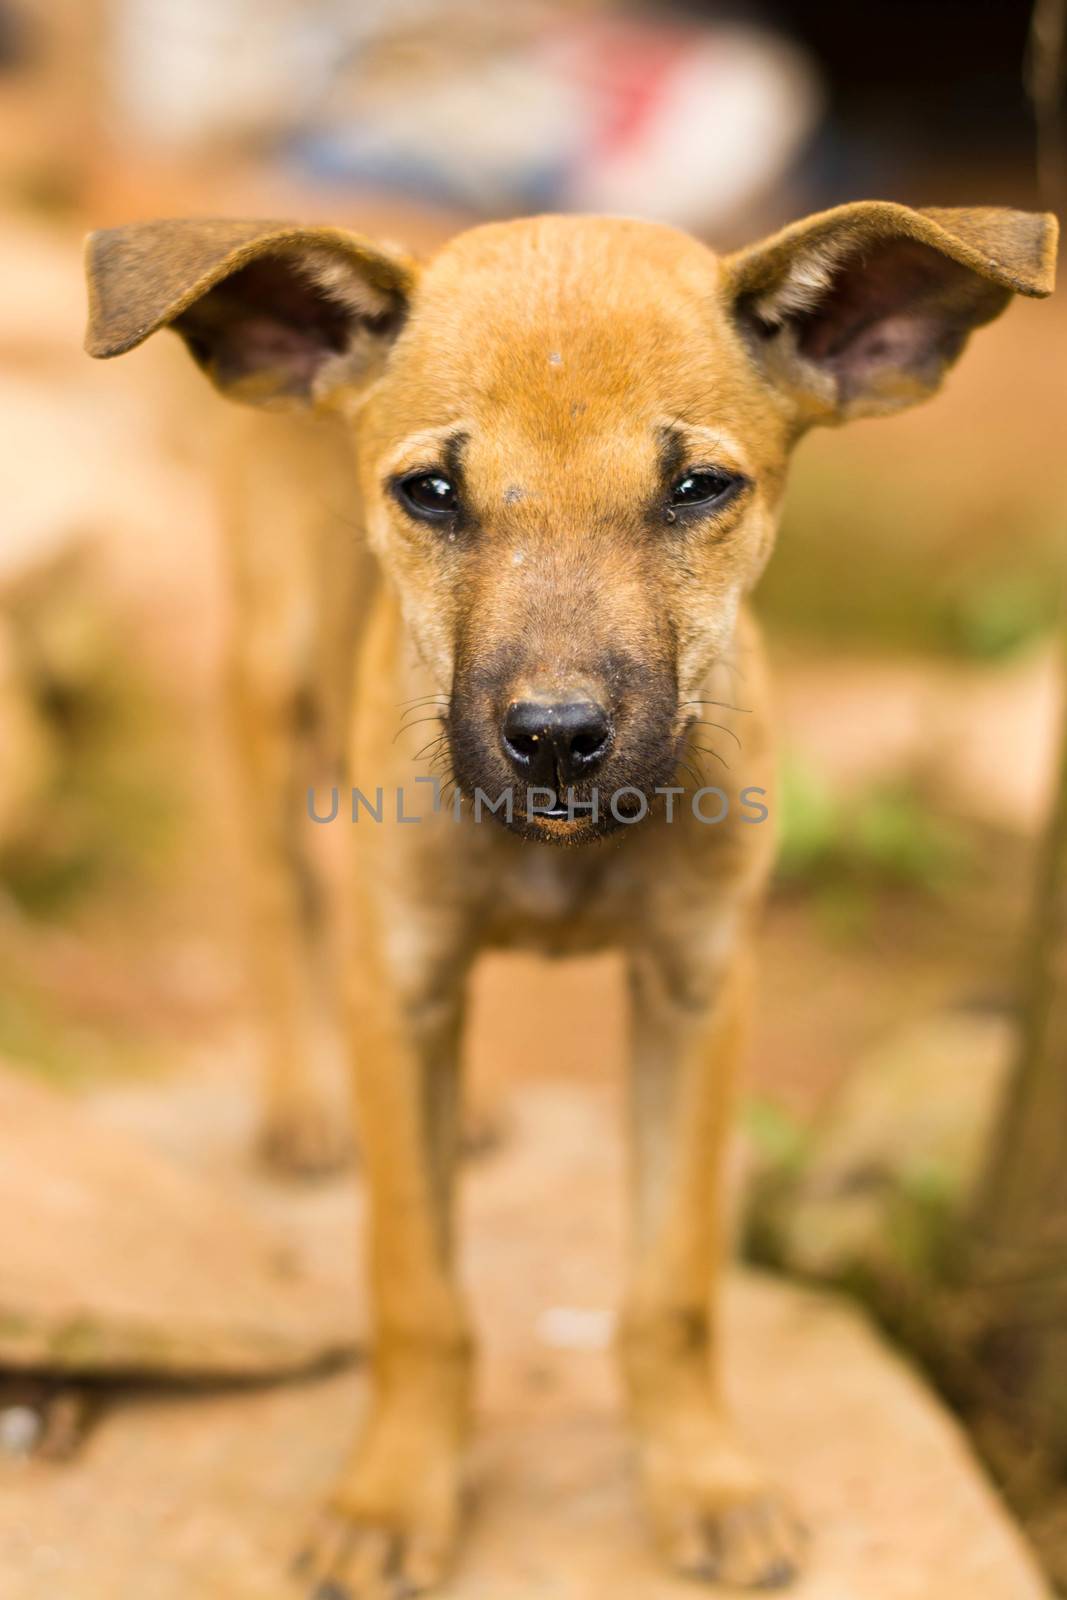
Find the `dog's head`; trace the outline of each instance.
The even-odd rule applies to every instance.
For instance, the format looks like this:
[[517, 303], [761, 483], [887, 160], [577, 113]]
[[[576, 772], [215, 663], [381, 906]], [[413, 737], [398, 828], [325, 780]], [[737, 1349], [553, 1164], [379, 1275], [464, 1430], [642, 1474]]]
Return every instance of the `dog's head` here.
[[874, 201], [845, 206], [789, 227], [768, 241], [725, 259], [665, 226], [610, 219], [553, 216], [478, 228], [459, 236], [424, 266], [344, 230], [251, 222], [160, 222], [101, 232], [89, 240], [90, 353], [115, 356], [170, 324], [221, 389], [252, 404], [324, 406], [344, 416], [356, 442], [368, 536], [394, 580], [411, 635], [449, 706], [447, 728], [455, 772], [467, 791], [544, 788], [560, 798], [529, 824], [525, 801], [514, 807], [515, 824], [547, 838], [576, 839], [594, 828], [583, 805], [594, 785], [604, 794], [669, 784], [710, 666], [730, 650], [739, 603], [763, 570], [773, 542], [790, 446], [809, 425], [895, 411], [932, 393], [973, 329], [997, 316], [1013, 294], [1044, 295], [1052, 289], [1055, 219], [1004, 210], [924, 210]]

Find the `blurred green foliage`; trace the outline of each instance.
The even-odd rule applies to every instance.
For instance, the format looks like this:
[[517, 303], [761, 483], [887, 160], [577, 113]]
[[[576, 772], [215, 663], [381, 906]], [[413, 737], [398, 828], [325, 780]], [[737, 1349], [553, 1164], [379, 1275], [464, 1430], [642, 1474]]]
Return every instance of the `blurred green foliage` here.
[[809, 1160], [811, 1135], [809, 1130], [783, 1106], [768, 1098], [753, 1097], [743, 1105], [741, 1115], [742, 1125], [756, 1152], [760, 1169], [771, 1168], [777, 1173], [787, 1173], [792, 1180], [804, 1171]]
[[154, 767], [150, 736], [153, 723], [141, 689], [111, 674], [53, 698], [51, 685], [44, 699], [43, 714], [53, 736], [55, 755], [49, 780], [26, 827], [0, 850], [0, 881], [24, 911], [50, 917], [58, 916], [88, 893], [151, 871], [172, 840], [177, 801], [162, 772]]
[[45, 989], [26, 974], [9, 972], [0, 995], [0, 1056], [6, 1062], [28, 1070], [57, 1085], [75, 1086], [113, 1076], [143, 1076], [157, 1065], [157, 1052], [135, 1038], [128, 1029], [89, 1025], [58, 1003], [54, 992]]
[[780, 881], [790, 885], [885, 885], [919, 889], [939, 888], [966, 868], [970, 855], [968, 843], [957, 828], [935, 812], [914, 786], [902, 780], [874, 785], [858, 794], [836, 795], [830, 782], [793, 752], [785, 752], [780, 766], [778, 796], [779, 839], [778, 870]]
[[800, 457], [778, 546], [758, 592], [758, 610], [777, 633], [836, 647], [924, 651], [976, 659], [994, 659], [1008, 654], [1055, 627], [1061, 596], [1065, 517], [1056, 474], [1024, 485], [986, 460], [978, 468], [990, 481], [988, 494], [960, 496], [934, 469], [898, 471], [892, 460], [838, 459], [832, 465]]
[[18, 703], [17, 723], [27, 748], [12, 757], [30, 764], [34, 777], [0, 838], [0, 891], [10, 895], [20, 910], [49, 917], [61, 915], [89, 892], [136, 878], [152, 878], [167, 861], [181, 805], [165, 731], [170, 724], [118, 621], [103, 603], [91, 573], [77, 556], [29, 584], [9, 605], [2, 617], [9, 670], [3, 692]]

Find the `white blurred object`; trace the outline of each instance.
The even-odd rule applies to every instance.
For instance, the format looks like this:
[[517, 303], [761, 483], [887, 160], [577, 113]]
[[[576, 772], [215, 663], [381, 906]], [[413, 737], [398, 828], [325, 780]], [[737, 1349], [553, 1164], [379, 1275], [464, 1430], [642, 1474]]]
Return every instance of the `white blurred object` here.
[[330, 5], [295, 6], [292, 0], [118, 0], [113, 10], [112, 79], [118, 112], [140, 135], [160, 144], [178, 146], [202, 144], [214, 138], [270, 131], [304, 115], [327, 88], [338, 36], [330, 21]]
[[0, 1411], [0, 1453], [10, 1456], [27, 1456], [31, 1454], [39, 1441], [42, 1431], [42, 1418], [36, 1410], [26, 1405], [10, 1405]]
[[[779, 178], [815, 125], [821, 98], [805, 54], [786, 40], [767, 31], [731, 26], [691, 33], [661, 54], [622, 105], [622, 123], [577, 164], [567, 187], [566, 203], [573, 209], [641, 215], [682, 225], [697, 226], [734, 213]], [[630, 43], [636, 58], [642, 54], [639, 36]]]
[[582, 1350], [602, 1350], [609, 1346], [614, 1335], [615, 1316], [607, 1309], [568, 1307], [553, 1307], [545, 1310], [537, 1320], [537, 1334], [542, 1343], [552, 1348]]

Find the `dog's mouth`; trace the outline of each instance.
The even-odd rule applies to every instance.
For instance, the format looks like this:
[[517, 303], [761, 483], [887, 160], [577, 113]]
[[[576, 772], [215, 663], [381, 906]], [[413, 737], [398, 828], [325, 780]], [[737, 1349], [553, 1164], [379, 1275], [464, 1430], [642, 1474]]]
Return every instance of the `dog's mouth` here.
[[466, 810], [478, 824], [493, 822], [525, 838], [569, 843], [599, 836], [616, 825], [607, 800], [591, 788], [561, 793], [524, 785], [520, 782], [495, 787], [492, 783], [464, 777], [459, 780]]
[[606, 773], [602, 781], [569, 788], [561, 793], [518, 783], [498, 785], [465, 772], [456, 774], [466, 810], [476, 823], [494, 823], [528, 840], [567, 845], [589, 842], [639, 824], [658, 807], [657, 786], [670, 782], [671, 763], [665, 760], [663, 775], [625, 773], [616, 780]]
[[543, 808], [533, 807], [530, 812], [531, 820], [535, 822], [577, 822], [581, 820], [572, 816], [567, 806], [557, 802]]
[[568, 843], [599, 836], [606, 831], [600, 815], [600, 797], [594, 790], [580, 797], [572, 793], [554, 794], [548, 800], [542, 795], [528, 795], [521, 809], [521, 814], [512, 824], [513, 829], [527, 836], [533, 836], [555, 842]]

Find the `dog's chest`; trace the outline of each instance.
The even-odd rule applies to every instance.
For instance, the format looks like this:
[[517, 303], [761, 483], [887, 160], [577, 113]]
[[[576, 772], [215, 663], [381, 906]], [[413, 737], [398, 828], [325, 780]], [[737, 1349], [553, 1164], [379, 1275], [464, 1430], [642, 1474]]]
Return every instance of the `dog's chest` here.
[[498, 864], [488, 942], [503, 947], [528, 947], [555, 954], [596, 948], [618, 941], [618, 922], [623, 913], [628, 876], [617, 852], [610, 847], [573, 851], [529, 843]]

